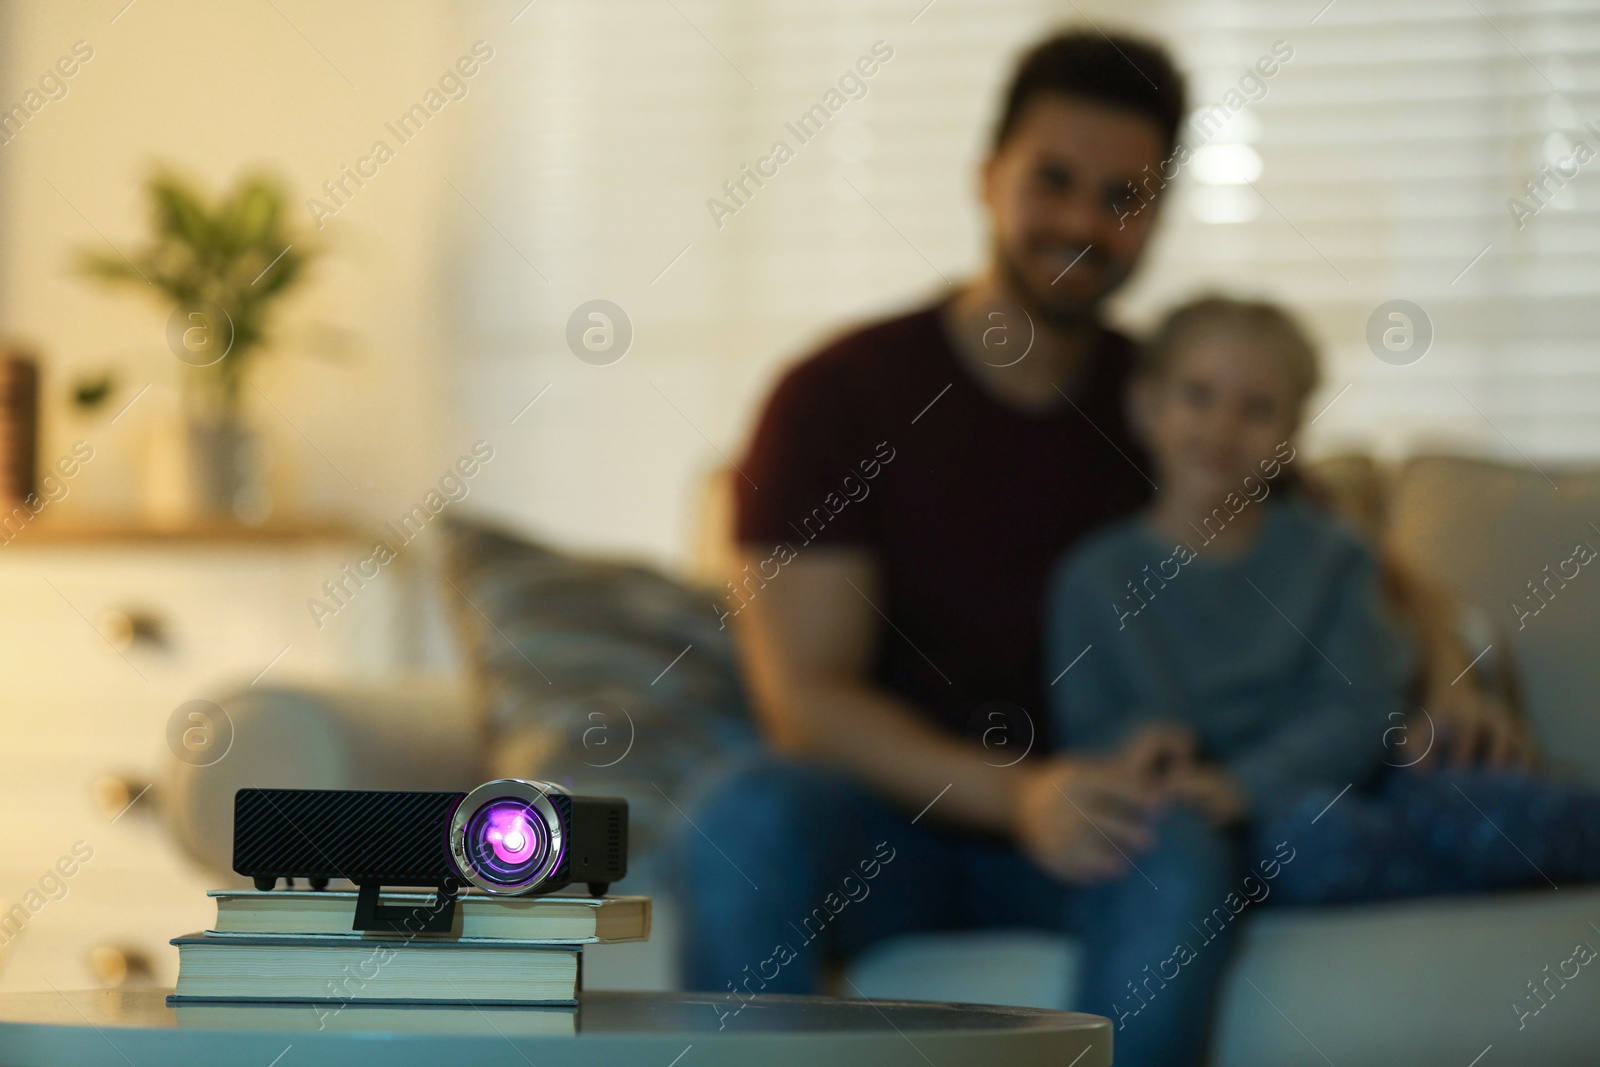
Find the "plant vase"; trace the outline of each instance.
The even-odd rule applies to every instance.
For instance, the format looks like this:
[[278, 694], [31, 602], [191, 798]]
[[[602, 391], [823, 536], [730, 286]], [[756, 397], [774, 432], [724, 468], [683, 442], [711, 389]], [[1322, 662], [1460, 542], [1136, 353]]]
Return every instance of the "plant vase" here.
[[258, 524], [270, 517], [272, 501], [265, 485], [265, 458], [260, 435], [235, 412], [192, 412], [186, 417], [185, 440], [191, 508], [197, 519], [204, 522]]

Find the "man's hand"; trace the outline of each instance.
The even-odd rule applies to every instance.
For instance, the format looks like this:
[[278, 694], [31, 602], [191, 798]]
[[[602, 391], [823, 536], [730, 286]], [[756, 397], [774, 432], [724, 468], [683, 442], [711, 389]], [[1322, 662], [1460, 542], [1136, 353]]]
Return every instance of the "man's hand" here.
[[1013, 831], [1020, 849], [1038, 866], [1063, 881], [1078, 884], [1107, 880], [1125, 872], [1128, 854], [1145, 850], [1155, 842], [1149, 822], [1160, 802], [1159, 790], [1121, 758], [1105, 760], [1060, 756], [1031, 765], [1026, 761], [1018, 768], [1024, 776], [1016, 794]]
[[1430, 735], [1424, 731], [1432, 723], [1432, 746], [1415, 765], [1425, 771], [1441, 766], [1464, 767], [1482, 766], [1492, 769], [1531, 766], [1534, 762], [1534, 752], [1522, 723], [1498, 700], [1485, 694], [1480, 687], [1463, 677], [1460, 684], [1432, 692], [1421, 722], [1415, 714], [1408, 719], [1404, 756], [1415, 746], [1427, 745]]
[[[1444, 765], [1467, 767], [1480, 765], [1495, 769], [1533, 766], [1537, 756], [1526, 730], [1510, 709], [1486, 691], [1474, 666], [1476, 658], [1463, 642], [1460, 629], [1461, 605], [1444, 587], [1402, 563], [1392, 549], [1383, 554], [1390, 601], [1418, 639], [1422, 655], [1424, 719], [1408, 721], [1403, 746], [1392, 763], [1427, 770]], [[1426, 749], [1424, 758], [1412, 754]]]
[[1536, 755], [1523, 724], [1504, 703], [1487, 692], [1466, 657], [1466, 649], [1458, 643], [1440, 649], [1425, 663], [1425, 713], [1407, 718], [1405, 744], [1395, 762], [1408, 767], [1413, 752], [1426, 747], [1427, 753], [1414, 764], [1424, 772], [1443, 765], [1459, 768], [1479, 766], [1495, 769], [1532, 766]]

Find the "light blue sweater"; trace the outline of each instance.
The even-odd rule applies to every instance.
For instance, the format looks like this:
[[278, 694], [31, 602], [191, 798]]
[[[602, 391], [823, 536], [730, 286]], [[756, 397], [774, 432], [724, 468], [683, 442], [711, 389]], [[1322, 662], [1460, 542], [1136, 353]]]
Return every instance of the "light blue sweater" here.
[[1253, 818], [1272, 812], [1304, 790], [1360, 783], [1383, 760], [1385, 732], [1398, 723], [1416, 658], [1405, 636], [1385, 611], [1376, 559], [1356, 534], [1322, 509], [1287, 492], [1251, 506], [1265, 509], [1255, 541], [1244, 554], [1230, 559], [1208, 559], [1203, 532], [1176, 547], [1160, 540], [1141, 515], [1099, 531], [1057, 566], [1047, 601], [1045, 660], [1056, 744], [1063, 749], [1092, 752], [1112, 750], [1139, 726], [1164, 719], [1187, 724], [1200, 740], [1203, 757], [1224, 766], [1244, 788]]

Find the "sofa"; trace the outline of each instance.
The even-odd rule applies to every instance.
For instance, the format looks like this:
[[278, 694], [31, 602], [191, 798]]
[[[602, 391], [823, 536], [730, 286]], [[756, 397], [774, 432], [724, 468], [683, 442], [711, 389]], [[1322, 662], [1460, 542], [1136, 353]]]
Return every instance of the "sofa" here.
[[[1600, 888], [1563, 886], [1502, 895], [1332, 908], [1257, 908], [1246, 912], [1240, 947], [1222, 992], [1211, 1054], [1217, 1067], [1388, 1064], [1464, 1067], [1469, 1064], [1568, 1065], [1600, 1062], [1600, 973], [1552, 979], [1580, 942], [1600, 948]], [[1388, 542], [1397, 557], [1443, 584], [1476, 609], [1478, 640], [1491, 647], [1480, 666], [1497, 662], [1555, 775], [1600, 786], [1600, 572], [1548, 580], [1553, 570], [1569, 575], [1576, 544], [1600, 547], [1600, 470], [1542, 467], [1436, 454], [1389, 466], [1354, 455], [1318, 465], [1340, 504]], [[172, 762], [163, 787], [169, 831], [195, 860], [229, 879], [231, 793], [242, 785], [356, 788], [467, 788], [538, 755], [538, 748], [508, 749], [491, 741], [483, 710], [495, 665], [474, 658], [470, 679], [399, 678], [381, 687], [273, 688], [242, 686], [217, 697], [234, 722], [234, 750], [210, 768]], [[926, 999], [1053, 1007], [1069, 1002], [1078, 950], [1071, 939], [1026, 930], [913, 935], [886, 942], [848, 963], [843, 988], [874, 999]], [[647, 846], [620, 891], [656, 893], [657, 923], [650, 943], [591, 948], [585, 980], [596, 988], [672, 988], [676, 935], [675, 910]], [[667, 797], [716, 758], [710, 741], [681, 748], [678, 783], [655, 791]]]

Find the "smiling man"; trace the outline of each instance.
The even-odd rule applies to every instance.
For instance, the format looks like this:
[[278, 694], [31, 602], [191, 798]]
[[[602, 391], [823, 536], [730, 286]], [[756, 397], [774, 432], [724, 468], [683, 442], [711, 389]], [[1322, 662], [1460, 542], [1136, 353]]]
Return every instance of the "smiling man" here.
[[[1076, 933], [1087, 949], [1075, 1005], [1105, 1014], [1233, 888], [1230, 844], [1186, 811], [1163, 811], [1155, 783], [1174, 742], [1162, 733], [1142, 733], [1111, 757], [1086, 758], [1055, 750], [1045, 732], [1040, 630], [1046, 579], [1057, 557], [1093, 528], [1140, 505], [1152, 488], [1122, 412], [1132, 344], [1100, 321], [1103, 302], [1133, 272], [1159, 213], [1145, 182], [1172, 155], [1185, 103], [1180, 77], [1163, 51], [1139, 41], [1084, 32], [1053, 37], [1027, 53], [1013, 77], [981, 176], [993, 244], [987, 270], [947, 301], [856, 331], [795, 366], [777, 385], [759, 421], [739, 484], [737, 540], [751, 570], [789, 545], [782, 571], [753, 590], [734, 620], [747, 674], [773, 754], [712, 786], [697, 806], [683, 855], [687, 985], [736, 997], [814, 990], [822, 963], [898, 933], [950, 927], [1029, 926]], [[1211, 943], [1176, 981], [1146, 987], [1149, 1006], [1115, 1034], [1119, 1065], [1199, 1063], [1224, 946]], [[872, 470], [871, 491], [841, 503], [840, 484]], [[853, 895], [843, 879], [854, 877], [868, 891]]]

